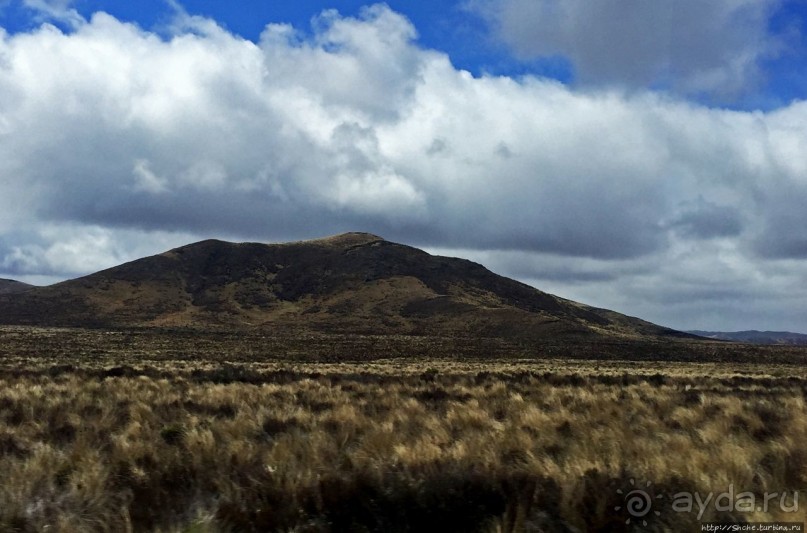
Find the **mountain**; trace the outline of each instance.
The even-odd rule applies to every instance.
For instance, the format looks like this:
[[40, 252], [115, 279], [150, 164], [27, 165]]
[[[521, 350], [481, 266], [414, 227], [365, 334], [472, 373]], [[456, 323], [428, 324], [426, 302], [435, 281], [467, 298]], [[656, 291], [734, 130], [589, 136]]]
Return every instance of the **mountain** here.
[[687, 332], [696, 335], [712, 339], [757, 344], [780, 345], [807, 345], [807, 334], [794, 333], [790, 332], [762, 331], [749, 330], [750, 331], [728, 332], [696, 331]]
[[14, 280], [4, 279], [0, 278], [0, 294], [7, 294], [21, 292], [33, 287], [25, 283], [19, 282]]
[[13, 324], [108, 327], [191, 326], [238, 328], [260, 327], [351, 334], [432, 334], [531, 340], [553, 338], [589, 340], [593, 339], [688, 338], [692, 336], [610, 311], [598, 309], [550, 295], [522, 283], [498, 275], [469, 260], [437, 256], [366, 233], [349, 233], [322, 239], [282, 244], [232, 243], [209, 239], [58, 284], [0, 296], [0, 323]]

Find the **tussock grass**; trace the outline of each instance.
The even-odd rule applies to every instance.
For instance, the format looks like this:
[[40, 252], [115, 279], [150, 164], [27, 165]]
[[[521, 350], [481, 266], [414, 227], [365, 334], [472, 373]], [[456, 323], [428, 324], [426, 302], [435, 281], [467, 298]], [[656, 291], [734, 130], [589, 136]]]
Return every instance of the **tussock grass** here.
[[140, 361], [109, 352], [90, 359], [45, 351], [6, 358], [0, 372], [0, 531], [158, 531], [162, 532], [321, 531], [633, 531], [640, 523], [626, 523], [624, 494], [637, 484], [662, 497], [642, 530], [669, 531], [699, 530], [700, 521], [806, 520], [803, 508], [792, 514], [776, 507], [757, 512], [721, 511], [710, 505], [702, 514], [672, 512], [669, 498], [679, 492], [750, 491], [757, 495], [807, 490], [807, 369], [783, 364], [528, 360], [393, 360], [351, 363], [256, 361], [151, 357]]
[[[7, 531], [405, 531], [423, 528], [464, 531], [629, 530], [625, 517], [614, 511], [631, 479], [653, 481], [655, 491], [671, 494], [682, 491], [725, 491], [730, 485], [759, 493], [803, 490], [807, 485], [807, 413], [805, 376], [779, 368], [772, 372], [740, 374], [730, 367], [702, 369], [695, 366], [581, 363], [573, 364], [490, 363], [483, 365], [431, 361], [429, 370], [414, 362], [391, 365], [231, 365], [191, 370], [171, 366], [86, 369], [76, 366], [45, 367], [22, 374], [7, 368], [0, 372], [0, 529]], [[678, 530], [696, 526], [695, 515], [667, 512], [655, 518], [650, 528]], [[738, 515], [710, 509], [702, 520], [762, 520], [794, 518], [776, 511]]]

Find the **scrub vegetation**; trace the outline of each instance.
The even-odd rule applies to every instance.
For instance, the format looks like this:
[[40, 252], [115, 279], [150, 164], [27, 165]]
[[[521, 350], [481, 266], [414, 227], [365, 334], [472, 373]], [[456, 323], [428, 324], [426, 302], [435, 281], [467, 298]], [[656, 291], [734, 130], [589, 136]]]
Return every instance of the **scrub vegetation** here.
[[[103, 338], [117, 339], [123, 333], [4, 328], [0, 380], [0, 531], [159, 531], [163, 532], [290, 531], [566, 531], [699, 530], [701, 521], [804, 521], [807, 501], [792, 502], [795, 492], [807, 489], [807, 370], [801, 365], [757, 363], [560, 360], [398, 358], [348, 362], [282, 361], [256, 355], [248, 362], [244, 346], [231, 345], [232, 360], [224, 352], [179, 356], [183, 347], [152, 342], [153, 352], [126, 357], [101, 343]], [[789, 495], [785, 506], [775, 499], [766, 511], [718, 510], [714, 504], [687, 512], [672, 509], [673, 495], [720, 493], [731, 490], [761, 497], [772, 492]], [[627, 513], [625, 494], [638, 486], [653, 496], [653, 511], [640, 518]]]

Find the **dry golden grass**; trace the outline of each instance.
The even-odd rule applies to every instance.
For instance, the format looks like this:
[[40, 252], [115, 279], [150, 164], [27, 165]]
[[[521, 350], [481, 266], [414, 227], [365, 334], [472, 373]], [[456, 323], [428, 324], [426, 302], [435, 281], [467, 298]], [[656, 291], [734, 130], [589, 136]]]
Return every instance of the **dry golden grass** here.
[[[160, 531], [164, 532], [279, 531], [628, 531], [639, 526], [641, 530], [699, 531], [701, 521], [805, 520], [805, 511], [787, 512], [774, 505], [765, 512], [718, 511], [712, 504], [702, 514], [673, 512], [670, 501], [673, 494], [736, 491], [792, 493], [807, 489], [807, 370], [800, 366], [710, 363], [645, 363], [610, 361], [422, 361], [401, 359], [361, 363], [201, 362], [156, 358], [140, 364], [99, 353], [95, 358], [45, 354], [6, 359], [0, 373], [0, 531]], [[621, 509], [632, 478], [661, 496], [645, 528]]]

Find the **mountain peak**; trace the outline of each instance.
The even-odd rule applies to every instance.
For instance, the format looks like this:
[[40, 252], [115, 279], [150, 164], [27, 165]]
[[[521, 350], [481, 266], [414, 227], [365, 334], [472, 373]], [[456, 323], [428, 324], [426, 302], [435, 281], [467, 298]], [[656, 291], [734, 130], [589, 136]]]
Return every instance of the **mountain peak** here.
[[362, 232], [347, 232], [326, 237], [304, 241], [301, 243], [306, 243], [336, 247], [338, 248], [365, 245], [385, 241], [382, 237], [370, 233]]
[[182, 246], [165, 252], [161, 255], [170, 257], [189, 252], [203, 252], [213, 250], [232, 250], [238, 248], [258, 246], [266, 246], [273, 247], [277, 246], [286, 247], [313, 246], [337, 249], [348, 248], [380, 242], [387, 242], [382, 237], [366, 232], [348, 232], [325, 237], [280, 243], [267, 244], [250, 242], [233, 242], [216, 239], [207, 239]]
[[34, 288], [15, 294], [0, 294], [0, 323], [40, 325], [101, 326], [186, 326], [267, 327], [278, 331], [303, 330], [360, 334], [425, 335], [515, 339], [526, 343], [550, 339], [623, 339], [683, 335], [639, 320], [560, 299], [519, 282], [493, 273], [482, 266], [466, 260], [431, 255], [414, 247], [393, 243], [371, 233], [351, 232], [313, 240], [281, 244], [233, 243], [216, 240], [205, 240], [50, 287]]

